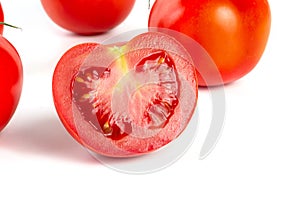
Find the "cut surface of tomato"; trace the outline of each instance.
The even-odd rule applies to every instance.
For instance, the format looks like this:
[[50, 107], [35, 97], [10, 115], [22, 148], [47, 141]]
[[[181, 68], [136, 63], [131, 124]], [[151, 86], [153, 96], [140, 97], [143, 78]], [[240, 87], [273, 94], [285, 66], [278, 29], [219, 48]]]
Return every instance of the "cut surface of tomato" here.
[[194, 112], [197, 101], [197, 89], [196, 72], [193, 64], [188, 58], [188, 54], [183, 47], [173, 38], [164, 34], [155, 32], [149, 32], [137, 36], [123, 45], [104, 45], [87, 43], [76, 46], [65, 53], [57, 65], [53, 77], [53, 97], [58, 114], [65, 127], [76, 140], [89, 149], [99, 154], [116, 157], [138, 156], [159, 149], [178, 137], [185, 129]]

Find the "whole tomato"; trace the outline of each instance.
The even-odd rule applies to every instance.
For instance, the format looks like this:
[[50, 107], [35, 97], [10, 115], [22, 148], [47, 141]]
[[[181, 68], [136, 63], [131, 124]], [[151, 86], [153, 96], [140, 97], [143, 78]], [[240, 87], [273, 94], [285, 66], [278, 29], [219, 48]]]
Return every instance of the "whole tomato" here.
[[14, 113], [17, 107], [21, 93], [23, 80], [23, 76], [22, 63], [20, 57], [18, 53], [12, 44], [2, 36], [0, 36], [0, 96], [1, 94], [0, 101], [0, 131], [5, 127], [10, 120]]
[[71, 0], [41, 0], [43, 7], [50, 18], [58, 25], [67, 30], [80, 34], [88, 35], [100, 33], [105, 32], [115, 27], [123, 21], [129, 14], [133, 7], [135, 0]]
[[[189, 36], [201, 44], [208, 52], [216, 64], [223, 80], [223, 82], [218, 81], [212, 82], [215, 85], [230, 83], [242, 77], [248, 73], [256, 66], [264, 51], [270, 31], [271, 21], [271, 14], [269, 5], [267, 0], [172, 0], [156, 0], [151, 10], [148, 23], [149, 27], [157, 27], [166, 28], [181, 32]], [[201, 71], [198, 75], [199, 85], [205, 86], [207, 85], [201, 76]], [[203, 66], [200, 70], [211, 70]]]
[[4, 16], [1, 4], [1, 1], [0, 4], [0, 33], [2, 36], [3, 32], [3, 24], [2, 26], [1, 22], [4, 22]]

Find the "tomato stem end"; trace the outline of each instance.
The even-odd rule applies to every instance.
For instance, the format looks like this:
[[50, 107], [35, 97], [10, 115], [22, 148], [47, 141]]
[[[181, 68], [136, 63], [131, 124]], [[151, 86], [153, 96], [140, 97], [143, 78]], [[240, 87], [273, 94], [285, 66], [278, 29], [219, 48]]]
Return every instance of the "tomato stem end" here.
[[0, 25], [8, 26], [9, 27], [17, 29], [22, 30], [22, 28], [9, 24], [4, 22], [0, 22]]

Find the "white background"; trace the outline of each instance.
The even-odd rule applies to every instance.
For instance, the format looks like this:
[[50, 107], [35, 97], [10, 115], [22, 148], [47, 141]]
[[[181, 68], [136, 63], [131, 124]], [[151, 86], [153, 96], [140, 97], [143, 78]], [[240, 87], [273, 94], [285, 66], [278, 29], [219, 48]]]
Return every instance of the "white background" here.
[[71, 34], [56, 26], [45, 14], [39, 1], [1, 0], [7, 22], [22, 27], [22, 31], [5, 27], [4, 35], [18, 50], [23, 62], [24, 72], [24, 86], [19, 106], [11, 121], [1, 134], [0, 139], [0, 199], [93, 199], [185, 199], [252, 199], [300, 199], [300, 137], [299, 118], [300, 109], [299, 80], [300, 54], [299, 50], [300, 40], [299, 12], [300, 6], [295, 0], [278, 1], [269, 0], [272, 13], [272, 26], [271, 33], [265, 53], [257, 66], [250, 74], [233, 84], [226, 86], [226, 118], [221, 138], [212, 153], [202, 161], [198, 159], [201, 146], [210, 123], [211, 111], [210, 97], [206, 90], [200, 90], [199, 99], [199, 132], [192, 146], [180, 160], [166, 169], [154, 173], [141, 175], [133, 175], [117, 172], [102, 165], [68, 135], [58, 119], [52, 100], [51, 78], [54, 68], [61, 55], [68, 49], [78, 43], [94, 41], [98, 42], [123, 31], [138, 28], [146, 28], [149, 11], [147, 1], [138, 0], [131, 14], [122, 25], [106, 34], [90, 37], [82, 37]]

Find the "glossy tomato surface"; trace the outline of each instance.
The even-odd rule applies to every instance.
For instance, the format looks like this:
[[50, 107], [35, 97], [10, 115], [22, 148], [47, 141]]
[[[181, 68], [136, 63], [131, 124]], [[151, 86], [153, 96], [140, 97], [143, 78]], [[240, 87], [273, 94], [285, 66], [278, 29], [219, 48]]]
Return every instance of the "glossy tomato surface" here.
[[[0, 22], [4, 22], [4, 17], [3, 10], [1, 5], [1, 1], [0, 4]], [[0, 24], [0, 33], [2, 36], [3, 32], [3, 25]]]
[[[269, 5], [267, 0], [196, 0], [175, 0], [171, 1], [167, 0], [156, 0], [151, 10], [148, 25], [151, 27], [156, 27], [167, 28], [178, 31], [187, 35], [201, 44], [208, 52], [216, 64], [223, 79], [223, 83], [217, 81], [212, 85], [226, 84], [234, 81], [242, 77], [251, 71], [256, 66], [262, 55], [266, 46], [270, 31], [271, 21], [271, 14]], [[205, 86], [206, 84], [200, 74], [199, 79], [199, 85]], [[205, 68], [201, 70], [210, 70]]]
[[115, 27], [123, 21], [128, 16], [134, 5], [135, 0], [71, 0], [41, 0], [43, 7], [48, 15], [55, 23], [63, 28], [76, 33], [81, 34], [93, 34], [105, 32]]
[[198, 86], [197, 84], [195, 67], [189, 59], [188, 54], [184, 47], [173, 38], [161, 33], [148, 32], [138, 35], [125, 44], [114, 44], [105, 46], [97, 43], [86, 43], [75, 46], [66, 52], [61, 58], [57, 65], [53, 75], [53, 95], [55, 107], [62, 122], [71, 135], [80, 143], [89, 149], [99, 154], [114, 157], [124, 157], [141, 155], [161, 148], [176, 138], [183, 132], [190, 120], [196, 107]]
[[0, 36], [0, 96], [1, 94], [0, 101], [0, 131], [5, 127], [10, 120], [14, 113], [17, 107], [21, 93], [22, 89], [23, 77], [22, 65], [21, 60], [18, 53], [14, 47], [2, 36]]

